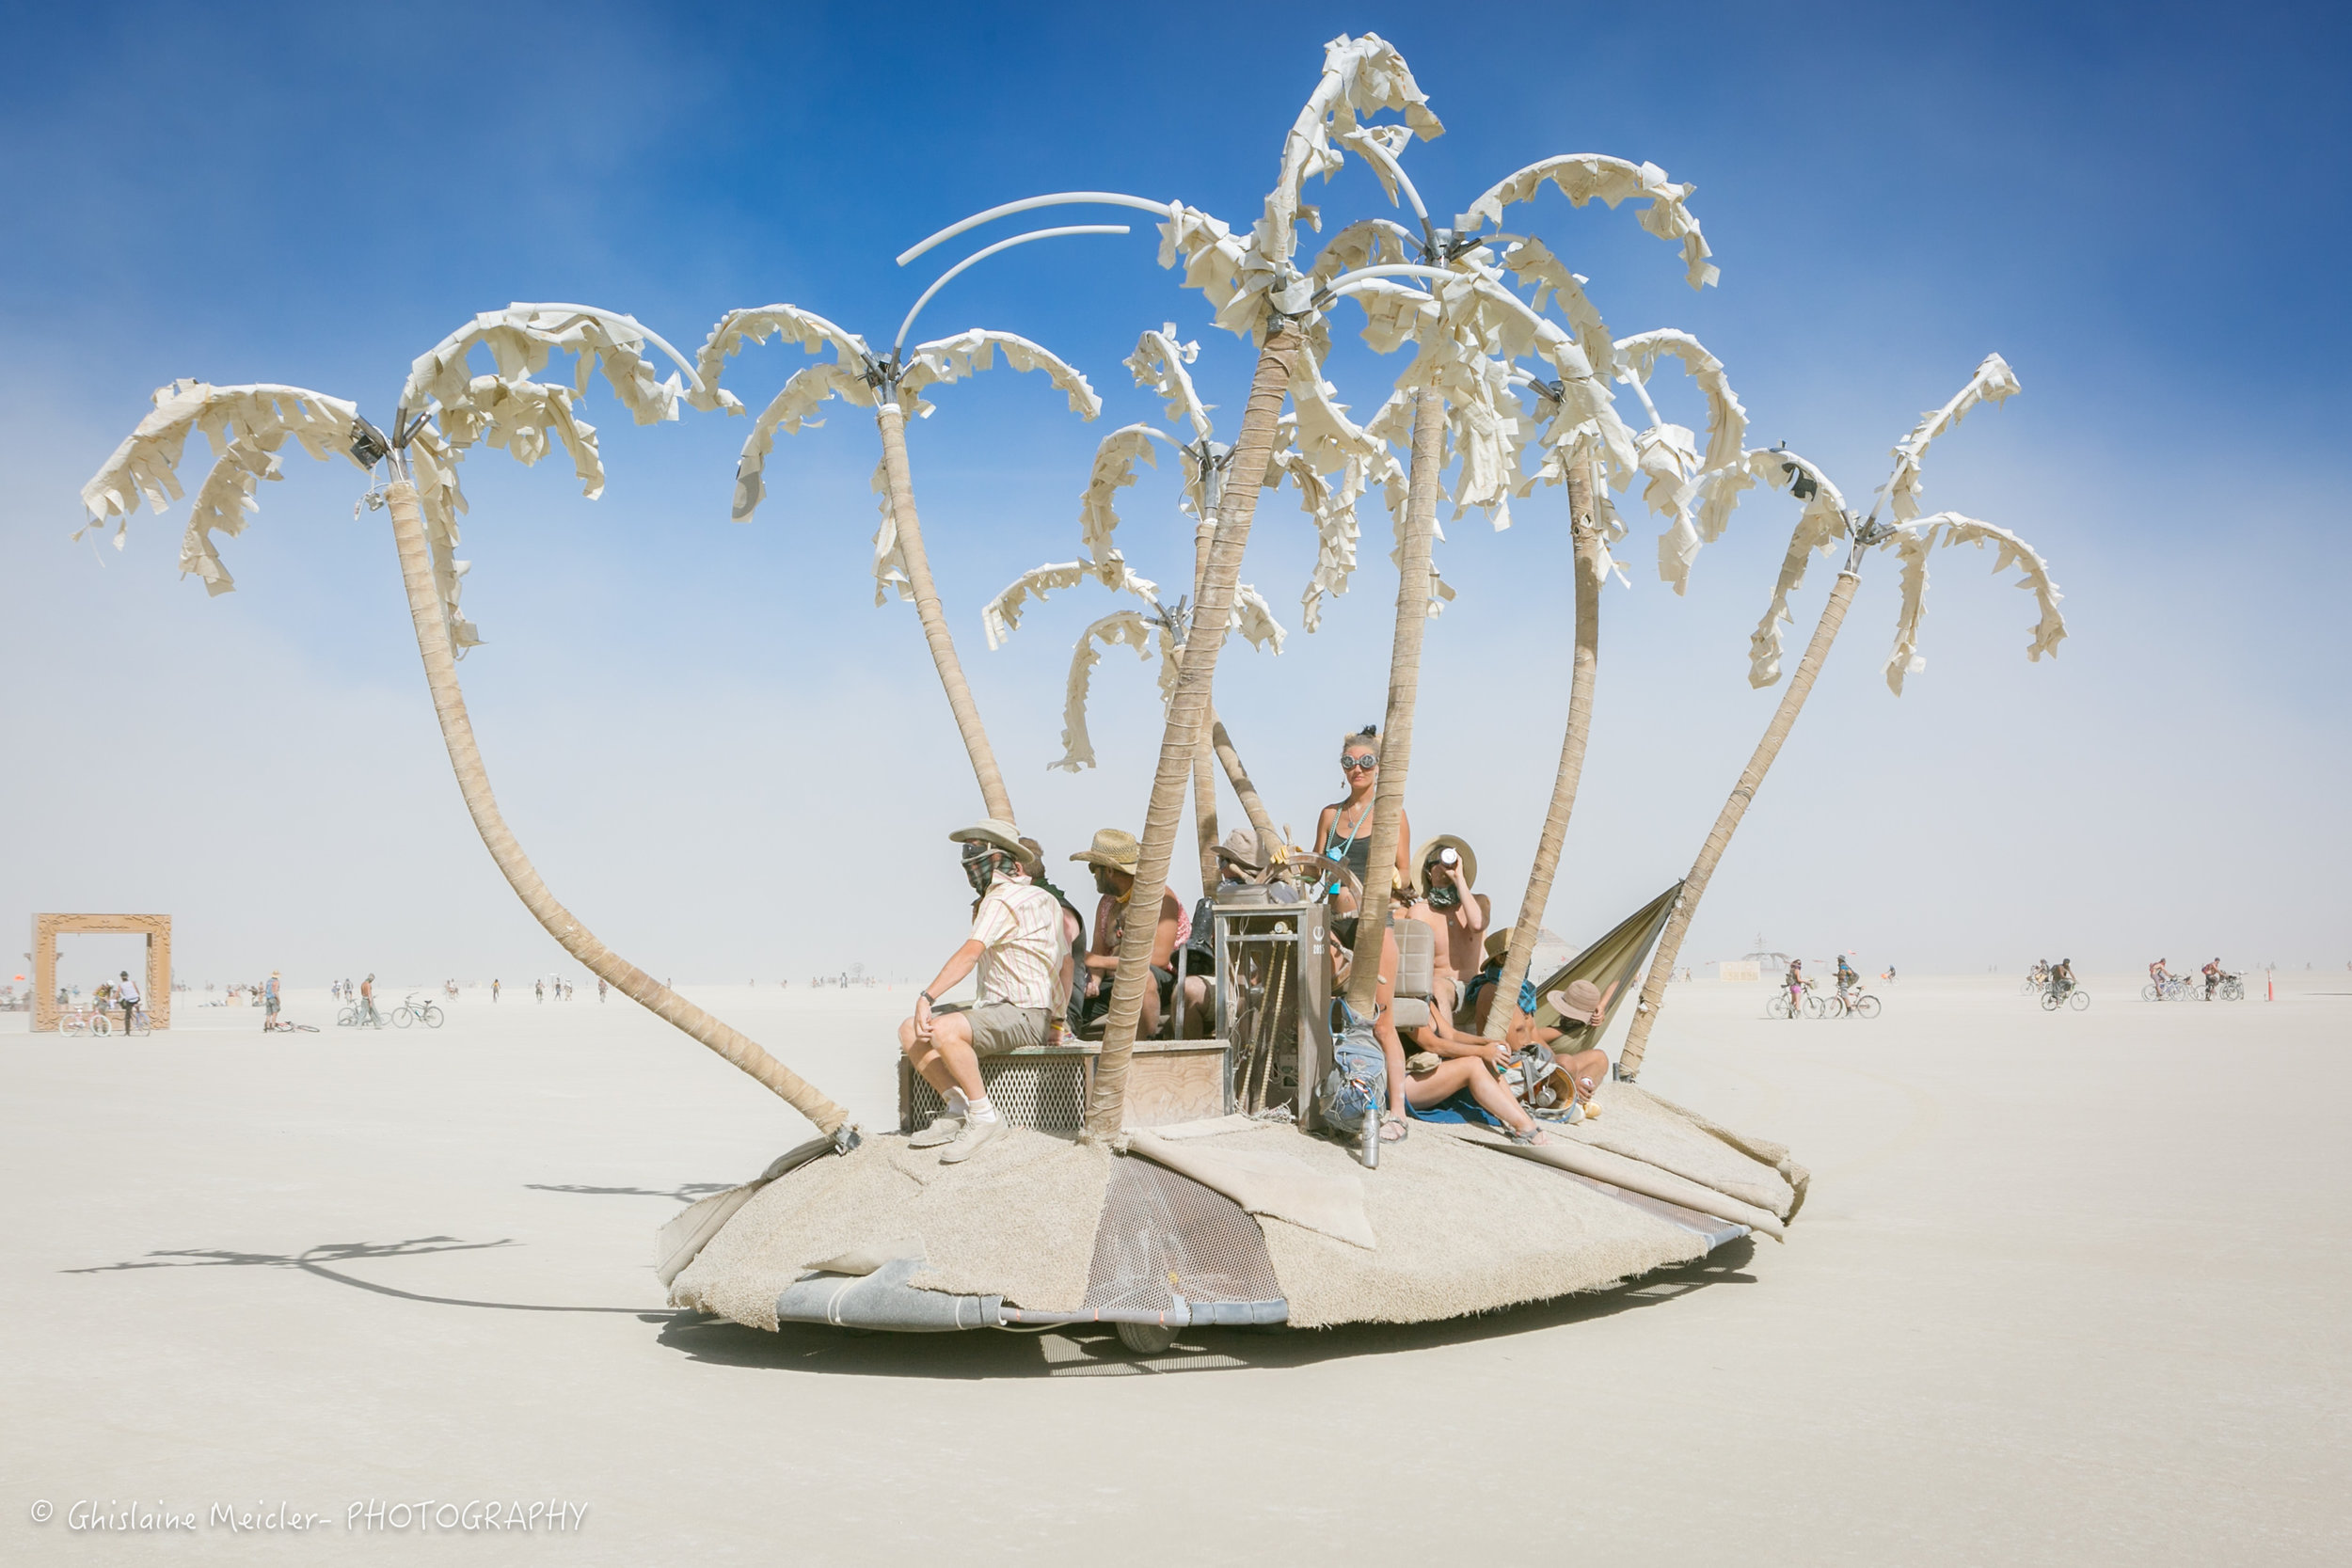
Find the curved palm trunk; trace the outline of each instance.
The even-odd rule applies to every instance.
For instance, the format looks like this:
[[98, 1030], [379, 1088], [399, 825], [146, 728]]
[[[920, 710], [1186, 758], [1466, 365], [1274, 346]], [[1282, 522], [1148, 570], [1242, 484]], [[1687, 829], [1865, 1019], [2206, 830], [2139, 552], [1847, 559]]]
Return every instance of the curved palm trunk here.
[[746, 1037], [678, 996], [607, 948], [554, 898], [505, 824], [492, 792], [466, 710], [430, 561], [421, 506], [414, 486], [404, 478], [391, 485], [387, 499], [418, 641], [441, 733], [467, 808], [495, 863], [534, 918], [591, 972], [757, 1080], [830, 1135], [848, 1123], [848, 1114]]
[[1619, 1063], [1619, 1075], [1629, 1081], [1637, 1074], [1692, 913], [1732, 835], [1787, 737], [1841, 625], [1858, 581], [1859, 546], [1836, 581], [1805, 653], [1765, 733], [1707, 838], [1661, 937]]
[[882, 440], [887, 495], [917, 614], [960, 733], [973, 766], [988, 816], [1010, 823], [1016, 823], [1009, 798], [962, 672], [930, 574], [912, 490], [902, 413], [895, 399], [881, 404], [876, 416]]
[[1373, 815], [1373, 828], [1346, 996], [1349, 1006], [1361, 1017], [1372, 1016], [1394, 875], [1410, 756], [1420, 660], [1429, 609], [1432, 536], [1443, 459], [1444, 406], [1442, 392], [1427, 387], [1417, 393], [1405, 537], [1400, 553], [1400, 577], [1388, 696]]
[[1271, 847], [1279, 837], [1271, 818], [1246, 770], [1224, 725], [1211, 709], [1211, 744], [1227, 778], [1233, 787], [1247, 816], [1260, 834], [1263, 845]]
[[1562, 752], [1537, 851], [1489, 1012], [1488, 1035], [1500, 1038], [1509, 1017], [1504, 1008], [1516, 1008], [1548, 903], [1578, 790], [1586, 750], [1597, 670], [1599, 596], [1610, 561], [1592, 516], [1591, 469], [1580, 466], [1569, 478], [1576, 617], [1570, 696]]
[[[1260, 492], [1252, 485], [1232, 498], [1220, 518], [1187, 637], [1188, 647], [1171, 701], [1146, 816], [1132, 905], [1142, 911], [1155, 911], [1171, 863], [1200, 736], [1209, 724], [1215, 665], [1229, 626], [1235, 586]], [[1104, 1033], [1089, 1096], [1085, 1137], [1102, 1144], [1117, 1137], [1122, 1122], [1125, 1083], [1150, 964], [1155, 920], [1131, 920], [1121, 942]], [[1262, 474], [1267, 467], [1300, 338], [1295, 326], [1284, 323], [1267, 334], [1235, 446], [1235, 466], [1242, 473]]]
[[[1203, 896], [1209, 895], [1219, 883], [1218, 865], [1214, 851], [1218, 840], [1215, 774], [1216, 753], [1212, 738], [1204, 726], [1195, 750], [1192, 768], [1198, 844]], [[1196, 554], [1193, 594], [1197, 604], [1206, 575], [1216, 525], [1216, 514], [1211, 510], [1196, 527]]]

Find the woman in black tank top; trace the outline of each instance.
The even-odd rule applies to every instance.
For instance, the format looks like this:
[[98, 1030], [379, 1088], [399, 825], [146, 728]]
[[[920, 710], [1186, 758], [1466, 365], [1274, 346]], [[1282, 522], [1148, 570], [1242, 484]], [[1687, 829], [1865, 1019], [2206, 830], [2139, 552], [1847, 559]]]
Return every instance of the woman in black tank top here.
[[[1318, 823], [1315, 843], [1322, 886], [1330, 894], [1345, 888], [1342, 870], [1351, 873], [1359, 887], [1368, 869], [1378, 759], [1376, 730], [1369, 727], [1344, 738], [1340, 764], [1348, 791], [1346, 799], [1323, 808]], [[1401, 814], [1394, 885], [1410, 887], [1409, 848], [1411, 841], [1409, 818]], [[1343, 907], [1352, 911], [1355, 902], [1350, 897]]]

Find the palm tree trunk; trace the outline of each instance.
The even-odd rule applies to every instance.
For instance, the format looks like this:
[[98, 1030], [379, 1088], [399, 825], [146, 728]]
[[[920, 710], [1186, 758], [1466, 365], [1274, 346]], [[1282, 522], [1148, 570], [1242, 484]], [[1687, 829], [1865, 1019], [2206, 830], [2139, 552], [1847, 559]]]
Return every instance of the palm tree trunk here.
[[[1118, 1137], [1123, 1119], [1124, 1090], [1145, 986], [1153, 982], [1149, 971], [1157, 911], [1171, 862], [1200, 736], [1209, 727], [1215, 665], [1231, 620], [1234, 592], [1259, 495], [1258, 486], [1247, 486], [1224, 507], [1186, 638], [1188, 647], [1168, 712], [1140, 844], [1139, 864], [1129, 906], [1138, 913], [1123, 933], [1102, 1048], [1089, 1089], [1085, 1135], [1089, 1142], [1106, 1143]], [[1263, 474], [1269, 462], [1292, 369], [1301, 340], [1295, 325], [1284, 322], [1268, 331], [1235, 445], [1234, 468], [1245, 474]]]
[[1619, 1076], [1630, 1081], [1639, 1070], [1692, 915], [1733, 834], [1791, 729], [1841, 625], [1858, 581], [1859, 546], [1836, 579], [1805, 653], [1767, 729], [1707, 838], [1661, 937], [1619, 1063]]
[[830, 1135], [848, 1122], [848, 1114], [746, 1037], [695, 1006], [614, 954], [555, 900], [504, 821], [492, 792], [468, 716], [431, 565], [421, 507], [414, 486], [404, 478], [391, 484], [387, 500], [421, 654], [442, 735], [466, 805], [496, 864], [535, 919], [577, 959], [599, 977], [760, 1082]]
[[983, 798], [986, 815], [1009, 824], [1016, 822], [1008, 793], [963, 674], [928, 564], [913, 494], [901, 411], [895, 398], [881, 404], [876, 417], [882, 439], [887, 496], [918, 617]]
[[[1196, 748], [1192, 768], [1195, 801], [1195, 816], [1203, 896], [1210, 895], [1219, 882], [1218, 866], [1214, 851], [1217, 842], [1217, 821], [1215, 776], [1216, 755], [1213, 740], [1204, 726]], [[1196, 555], [1193, 594], [1197, 604], [1206, 575], [1216, 522], [1216, 514], [1211, 510], [1196, 527]]]
[[1373, 1013], [1396, 862], [1410, 757], [1420, 661], [1430, 602], [1430, 564], [1437, 499], [1443, 462], [1444, 405], [1442, 391], [1425, 387], [1417, 393], [1405, 535], [1399, 556], [1400, 574], [1386, 713], [1380, 742], [1371, 838], [1346, 998], [1354, 1012], [1368, 1019]]
[[1240, 800], [1246, 816], [1261, 835], [1262, 845], [1270, 851], [1278, 837], [1272, 819], [1242, 764], [1224, 725], [1211, 709], [1211, 743], [1223, 770]]
[[1565, 730], [1553, 788], [1534, 863], [1489, 1012], [1487, 1034], [1500, 1038], [1509, 1017], [1504, 1008], [1516, 1008], [1549, 899], [1578, 790], [1587, 744], [1597, 669], [1600, 591], [1609, 567], [1609, 557], [1592, 515], [1591, 467], [1580, 465], [1569, 476], [1574, 589], [1576, 614], [1571, 685]]

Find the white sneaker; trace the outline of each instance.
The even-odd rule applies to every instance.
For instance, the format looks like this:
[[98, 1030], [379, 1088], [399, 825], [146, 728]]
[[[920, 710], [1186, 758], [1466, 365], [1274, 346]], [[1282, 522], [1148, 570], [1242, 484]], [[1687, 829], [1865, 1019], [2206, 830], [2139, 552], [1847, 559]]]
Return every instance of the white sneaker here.
[[943, 1114], [932, 1121], [928, 1128], [912, 1135], [909, 1140], [909, 1148], [927, 1148], [948, 1143], [961, 1134], [966, 1125], [964, 1118]]
[[961, 1132], [943, 1152], [939, 1159], [942, 1164], [957, 1164], [968, 1159], [981, 1148], [1007, 1130], [1009, 1123], [1001, 1114], [989, 1121], [969, 1121]]

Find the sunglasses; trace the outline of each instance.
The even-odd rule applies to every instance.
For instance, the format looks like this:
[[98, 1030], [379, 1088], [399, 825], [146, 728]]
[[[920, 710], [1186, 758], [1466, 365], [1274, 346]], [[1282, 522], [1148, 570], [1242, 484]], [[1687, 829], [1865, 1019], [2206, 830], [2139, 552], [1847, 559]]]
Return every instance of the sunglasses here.
[[1342, 758], [1341, 766], [1343, 771], [1369, 771], [1376, 768], [1377, 761], [1372, 756]]

